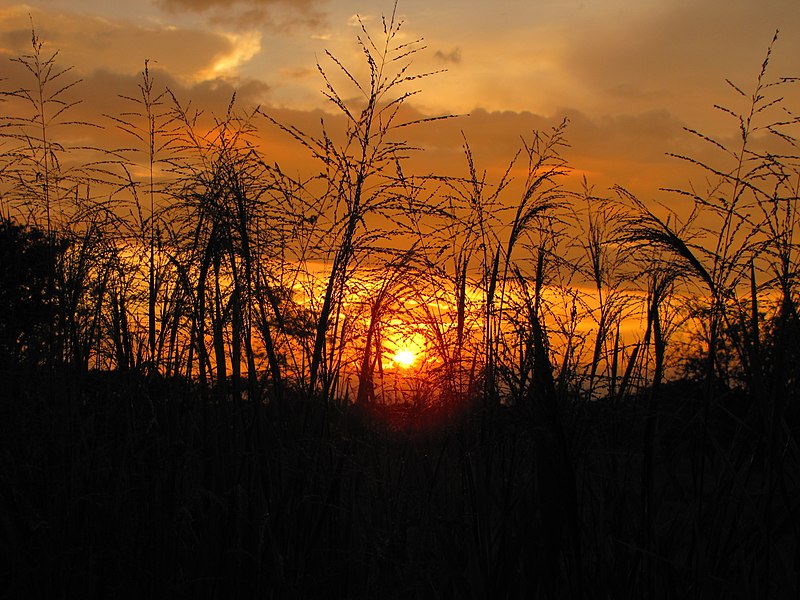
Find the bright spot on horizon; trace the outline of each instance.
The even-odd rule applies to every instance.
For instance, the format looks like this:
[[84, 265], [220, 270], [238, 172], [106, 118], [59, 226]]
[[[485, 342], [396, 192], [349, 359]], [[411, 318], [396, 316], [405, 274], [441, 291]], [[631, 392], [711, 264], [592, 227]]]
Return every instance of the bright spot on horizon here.
[[393, 360], [397, 365], [403, 368], [407, 368], [413, 365], [416, 359], [416, 354], [412, 351], [408, 349], [400, 349], [394, 354]]

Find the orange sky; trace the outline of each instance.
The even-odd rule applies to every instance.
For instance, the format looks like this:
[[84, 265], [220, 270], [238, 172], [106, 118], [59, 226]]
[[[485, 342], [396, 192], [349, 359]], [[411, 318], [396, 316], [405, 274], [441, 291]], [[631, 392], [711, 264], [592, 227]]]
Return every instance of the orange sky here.
[[[413, 133], [415, 143], [430, 150], [427, 163], [451, 172], [462, 169], [461, 130], [470, 141], [482, 168], [498, 172], [516, 150], [520, 135], [570, 117], [568, 160], [577, 173], [585, 174], [599, 193], [618, 182], [645, 197], [663, 186], [683, 185], [692, 174], [664, 153], [701, 151], [681, 129], [684, 125], [734, 137], [737, 127], [712, 107], [731, 98], [725, 77], [747, 88], [753, 82], [775, 28], [782, 30], [772, 63], [774, 75], [799, 75], [794, 59], [800, 55], [800, 10], [795, 0], [500, 0], [492, 3], [474, 0], [401, 0], [398, 10], [405, 22], [403, 31], [408, 40], [424, 37], [427, 48], [414, 59], [418, 71], [448, 70], [422, 82], [423, 93], [414, 99], [414, 107], [424, 114], [467, 113], [471, 116]], [[295, 0], [159, 0], [132, 2], [101, 0], [44, 0], [20, 4], [5, 2], [0, 5], [0, 58], [15, 56], [30, 50], [30, 15], [47, 48], [60, 49], [62, 65], [74, 65], [82, 80], [83, 111], [90, 115], [114, 112], [118, 94], [133, 93], [145, 58], [150, 60], [161, 82], [201, 107], [219, 112], [235, 89], [243, 106], [263, 105], [283, 119], [300, 124], [317, 122], [325, 104], [315, 63], [327, 48], [348, 64], [357, 64], [360, 57], [355, 41], [358, 14], [366, 24], [378, 25], [380, 12], [391, 14], [393, 3]], [[11, 87], [17, 74], [4, 59], [0, 73]], [[286, 159], [284, 139], [275, 144], [276, 160]]]

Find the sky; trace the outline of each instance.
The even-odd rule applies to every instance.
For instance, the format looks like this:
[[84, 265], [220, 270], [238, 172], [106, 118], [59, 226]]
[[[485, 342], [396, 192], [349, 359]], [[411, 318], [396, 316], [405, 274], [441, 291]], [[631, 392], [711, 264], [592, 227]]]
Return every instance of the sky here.
[[[712, 106], [736, 99], [725, 79], [750, 90], [776, 28], [781, 32], [770, 63], [773, 76], [800, 76], [800, 7], [795, 0], [455, 0], [400, 0], [396, 10], [403, 23], [402, 34], [408, 42], [423, 38], [412, 67], [418, 72], [443, 71], [419, 82], [421, 93], [412, 99], [413, 107], [423, 115], [455, 114], [466, 115], [409, 135], [429, 153], [429, 163], [450, 172], [463, 169], [462, 135], [470, 141], [481, 169], [500, 173], [519, 145], [520, 136], [534, 129], [546, 129], [569, 117], [567, 158], [574, 170], [602, 192], [617, 183], [645, 196], [663, 187], [680, 186], [691, 174], [665, 154], [699, 151], [683, 126], [722, 136], [736, 136], [736, 124]], [[99, 114], [117, 111], [118, 95], [134, 93], [146, 58], [162, 84], [209, 111], [222, 111], [234, 90], [241, 106], [263, 106], [283, 120], [302, 125], [318, 121], [320, 113], [332, 109], [320, 93], [322, 82], [315, 63], [331, 68], [324, 51], [329, 50], [348, 66], [362, 63], [356, 40], [362, 22], [370, 31], [379, 32], [381, 14], [392, 15], [394, 2], [336, 0], [41, 0], [23, 4], [0, 0], [0, 75], [10, 87], [21, 74], [7, 59], [30, 51], [31, 21], [47, 49], [58, 50], [61, 64], [72, 67], [82, 80], [83, 110]], [[292, 160], [287, 142], [273, 130], [275, 159]]]

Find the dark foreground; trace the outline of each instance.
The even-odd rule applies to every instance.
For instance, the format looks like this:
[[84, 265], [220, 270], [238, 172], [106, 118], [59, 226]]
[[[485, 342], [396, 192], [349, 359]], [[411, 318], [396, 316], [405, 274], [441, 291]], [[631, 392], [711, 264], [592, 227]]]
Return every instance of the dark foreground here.
[[127, 375], [93, 374], [82, 380], [62, 375], [22, 379], [17, 373], [3, 389], [0, 425], [0, 564], [4, 598], [781, 598], [797, 597], [800, 566], [800, 470], [798, 466], [797, 409], [782, 403], [778, 429], [770, 429], [772, 413], [732, 392], [717, 392], [711, 401], [692, 383], [669, 384], [655, 407], [646, 397], [626, 402], [562, 403], [560, 418], [569, 454], [564, 458], [553, 421], [536, 407], [473, 407], [457, 412], [408, 408], [360, 410], [304, 400], [288, 391], [268, 405], [205, 399], [186, 383]]

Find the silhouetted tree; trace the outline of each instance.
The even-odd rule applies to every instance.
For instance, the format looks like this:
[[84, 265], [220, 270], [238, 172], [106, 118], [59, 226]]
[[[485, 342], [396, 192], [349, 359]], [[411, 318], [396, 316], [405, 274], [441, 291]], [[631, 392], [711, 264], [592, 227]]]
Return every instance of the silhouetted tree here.
[[8, 218], [1, 218], [0, 223], [0, 322], [0, 369], [10, 374], [21, 367], [36, 367], [45, 363], [51, 354], [49, 349], [56, 311], [52, 283], [53, 266], [56, 254], [63, 250], [63, 245], [52, 243], [41, 230], [20, 225]]

